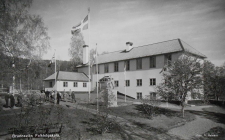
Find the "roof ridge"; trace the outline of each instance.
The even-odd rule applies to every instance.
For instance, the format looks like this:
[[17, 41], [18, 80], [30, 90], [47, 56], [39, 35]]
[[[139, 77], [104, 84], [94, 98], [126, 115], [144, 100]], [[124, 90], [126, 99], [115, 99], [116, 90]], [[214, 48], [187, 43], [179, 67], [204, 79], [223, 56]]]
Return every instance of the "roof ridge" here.
[[108, 52], [103, 54], [99, 54], [99, 55], [103, 55], [107, 54], [112, 53], [123, 51], [125, 50], [117, 50], [119, 51]]
[[179, 40], [179, 38], [177, 39], [173, 39], [165, 41], [154, 43], [140, 46], [134, 47], [133, 48], [145, 47], [145, 46], [158, 44], [171, 41], [178, 40]]
[[82, 73], [84, 72], [80, 72], [68, 71], [58, 71], [60, 72], [64, 72], [77, 73]]
[[[157, 44], [171, 41], [178, 40], [180, 39], [178, 37], [177, 39], [173, 39], [165, 41], [163, 41], [155, 43], [145, 45], [134, 47], [132, 48], [144, 47], [145, 46]], [[120, 52], [125, 50], [127, 49], [123, 49], [123, 50], [114, 51], [112, 52], [108, 52], [104, 54], [99, 54], [102, 55], [103, 55], [111, 53]]]

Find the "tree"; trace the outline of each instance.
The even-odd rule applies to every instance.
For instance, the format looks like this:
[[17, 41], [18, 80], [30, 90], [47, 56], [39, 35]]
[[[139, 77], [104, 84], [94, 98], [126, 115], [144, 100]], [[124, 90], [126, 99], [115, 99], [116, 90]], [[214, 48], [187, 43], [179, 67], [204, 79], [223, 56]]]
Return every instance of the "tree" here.
[[92, 67], [96, 62], [96, 49], [91, 49], [90, 52], [90, 61], [91, 63], [90, 64], [92, 68], [94, 67]]
[[42, 18], [38, 15], [29, 15], [28, 11], [32, 3], [32, 0], [0, 0], [0, 8], [1, 6], [0, 15], [0, 44], [1, 50], [5, 54], [12, 57], [13, 58], [17, 57], [24, 58], [40, 58], [50, 47], [49, 43], [49, 39], [50, 39], [47, 33], [47, 29], [44, 25]]
[[71, 56], [71, 60], [73, 63], [74, 67], [74, 69], [77, 65], [82, 64], [83, 48], [83, 46], [85, 43], [83, 39], [83, 37], [81, 33], [76, 33], [78, 34], [73, 35], [71, 39], [70, 47], [68, 51], [69, 51], [69, 55]]
[[225, 88], [224, 90], [225, 80], [225, 66], [217, 67], [209, 61], [205, 61], [204, 64], [204, 73], [203, 71], [204, 79], [204, 93], [205, 91], [204, 97], [206, 101], [213, 98], [217, 100], [221, 97], [223, 98], [225, 94]]
[[163, 93], [162, 91], [166, 92], [167, 94], [164, 94], [164, 96], [168, 96], [168, 92], [169, 93], [173, 93], [175, 99], [180, 101], [181, 103], [181, 110], [183, 118], [184, 116], [184, 106], [186, 98], [188, 93], [192, 92], [193, 90], [197, 90], [202, 88], [202, 80], [201, 76], [202, 68], [198, 58], [186, 54], [181, 56], [180, 57], [180, 58], [172, 63], [167, 63], [169, 64], [165, 66], [166, 71], [163, 71], [163, 75], [165, 82], [159, 85], [161, 86], [158, 91], [159, 93]]
[[[4, 55], [4, 60], [0, 60], [1, 64], [8, 63], [0, 70], [1, 74], [5, 74], [5, 72], [12, 74], [17, 75], [21, 74], [20, 70], [23, 65], [23, 69], [25, 64], [19, 63], [19, 58], [34, 59], [40, 59], [43, 55], [50, 48], [49, 39], [50, 39], [47, 33], [47, 29], [44, 25], [42, 18], [38, 15], [31, 15], [28, 11], [32, 3], [32, 0], [0, 0], [0, 49], [1, 55]], [[12, 65], [13, 64], [17, 65], [13, 70]]]

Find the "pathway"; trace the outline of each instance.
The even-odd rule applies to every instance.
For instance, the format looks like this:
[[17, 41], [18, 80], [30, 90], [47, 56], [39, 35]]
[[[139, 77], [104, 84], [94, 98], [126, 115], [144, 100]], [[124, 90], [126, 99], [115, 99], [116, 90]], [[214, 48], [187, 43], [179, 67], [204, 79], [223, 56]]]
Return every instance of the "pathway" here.
[[[218, 123], [216, 122], [199, 115], [195, 115], [196, 117], [196, 119], [195, 120], [185, 124], [185, 125], [175, 128], [172, 129], [167, 132], [170, 134], [175, 135], [180, 137], [184, 139], [190, 139], [195, 136], [199, 136], [203, 134], [212, 128], [215, 127], [219, 126], [225, 128], [225, 125], [221, 123]], [[194, 107], [187, 107], [186, 110], [196, 111], [203, 112], [202, 108], [210, 107], [212, 106], [196, 106]]]

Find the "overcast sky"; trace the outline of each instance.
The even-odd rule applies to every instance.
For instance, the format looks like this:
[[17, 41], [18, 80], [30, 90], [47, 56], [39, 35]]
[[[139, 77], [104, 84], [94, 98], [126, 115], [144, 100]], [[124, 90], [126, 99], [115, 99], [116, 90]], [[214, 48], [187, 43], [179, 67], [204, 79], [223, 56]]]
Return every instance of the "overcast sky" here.
[[37, 14], [42, 16], [45, 24], [48, 28], [48, 33], [51, 38], [50, 42], [52, 49], [48, 51], [48, 54], [44, 56], [44, 59], [51, 59], [55, 48], [57, 51], [57, 58], [61, 60], [69, 60], [68, 49], [70, 46], [72, 25], [73, 26], [77, 25], [88, 13], [88, 7], [90, 7], [90, 29], [84, 32], [85, 43], [88, 44], [88, 32], [90, 32], [89, 38], [90, 42], [90, 49], [95, 48], [97, 43], [99, 53], [106, 51], [110, 52], [125, 49], [126, 47], [125, 43], [128, 41], [133, 42], [134, 47], [175, 39], [179, 38], [191, 46], [207, 56], [209, 60], [218, 66], [225, 62], [225, 0], [33, 0], [33, 4], [30, 12]]

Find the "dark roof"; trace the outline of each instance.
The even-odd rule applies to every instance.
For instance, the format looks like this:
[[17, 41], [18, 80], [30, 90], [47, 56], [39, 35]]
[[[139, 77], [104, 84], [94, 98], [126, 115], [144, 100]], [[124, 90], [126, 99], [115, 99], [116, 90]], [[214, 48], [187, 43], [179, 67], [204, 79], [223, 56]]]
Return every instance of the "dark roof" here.
[[[125, 60], [137, 58], [149, 56], [163, 54], [175, 52], [181, 52], [181, 51], [190, 53], [194, 55], [198, 56], [202, 58], [206, 58], [206, 56], [195, 49], [183, 41], [179, 39], [173, 39], [175, 40], [171, 40], [157, 43], [153, 44], [146, 45], [137, 47], [133, 47], [129, 52], [126, 52], [126, 50], [119, 51], [103, 54], [98, 56], [98, 62], [99, 64], [104, 63], [113, 62], [123, 60]], [[77, 66], [79, 67], [86, 66], [87, 64], [83, 65]]]
[[[58, 71], [57, 74], [57, 78], [56, 78], [57, 80], [61, 80], [76, 81], [83, 81], [88, 82], [89, 80], [88, 81], [88, 76], [83, 73], [74, 72]], [[57, 73], [55, 73], [51, 75], [45, 79], [44, 79], [45, 81], [50, 80], [55, 80], [55, 75]]]

